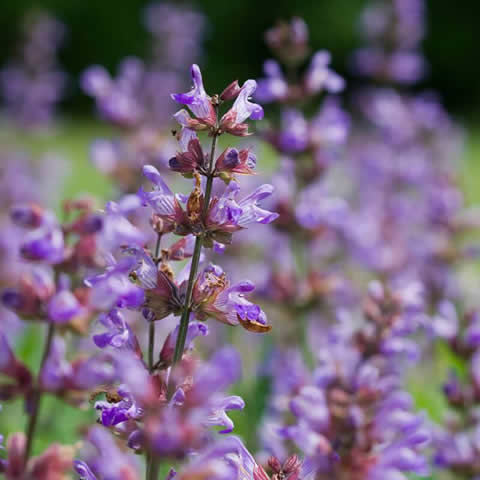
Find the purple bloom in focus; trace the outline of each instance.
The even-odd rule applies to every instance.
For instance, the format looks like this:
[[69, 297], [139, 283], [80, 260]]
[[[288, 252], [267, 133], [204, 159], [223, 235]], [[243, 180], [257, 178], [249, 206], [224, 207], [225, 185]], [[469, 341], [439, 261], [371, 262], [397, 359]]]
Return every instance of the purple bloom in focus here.
[[243, 122], [250, 118], [253, 120], [261, 120], [264, 116], [263, 108], [259, 105], [250, 101], [250, 98], [257, 88], [257, 84], [255, 80], [250, 79], [245, 82], [242, 87], [233, 105], [229, 111], [222, 116], [220, 123], [220, 128], [225, 131], [233, 135], [244, 136], [248, 135], [248, 125]]
[[241, 190], [239, 184], [235, 182], [230, 182], [216, 202], [212, 202], [210, 209], [207, 215], [207, 222], [212, 229], [219, 228], [224, 225], [228, 232], [228, 227], [237, 227], [244, 228], [251, 223], [269, 224], [278, 218], [278, 214], [264, 209], [258, 206], [259, 202], [269, 197], [273, 192], [273, 186], [268, 184], [262, 185], [250, 194], [242, 199], [237, 201], [237, 197]]
[[245, 298], [245, 295], [253, 291], [255, 287], [251, 282], [247, 281], [240, 282], [231, 286], [225, 274], [221, 268], [212, 264], [205, 268], [196, 281], [193, 292], [194, 313], [197, 318], [204, 320], [211, 316], [220, 322], [232, 325], [239, 325], [248, 330], [256, 332], [267, 332], [272, 328], [267, 323], [267, 319], [265, 314], [258, 305], [252, 303]]
[[210, 123], [215, 120], [215, 113], [211, 101], [211, 97], [206, 92], [203, 83], [201, 72], [199, 66], [195, 64], [191, 66], [191, 74], [193, 82], [192, 90], [187, 93], [181, 94], [171, 94], [172, 98], [177, 102], [188, 106], [188, 107], [197, 118], [208, 121]]

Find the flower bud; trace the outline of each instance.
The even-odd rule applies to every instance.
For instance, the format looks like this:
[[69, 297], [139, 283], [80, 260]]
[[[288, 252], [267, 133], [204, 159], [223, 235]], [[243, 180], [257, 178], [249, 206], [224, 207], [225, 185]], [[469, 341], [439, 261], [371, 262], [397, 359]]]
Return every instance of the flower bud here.
[[280, 462], [276, 457], [272, 456], [268, 458], [268, 465], [274, 473], [279, 474], [282, 470], [282, 466]]
[[237, 97], [241, 89], [241, 88], [238, 83], [237, 79], [230, 84], [226, 87], [220, 95], [220, 99], [223, 101], [227, 101], [232, 100]]
[[297, 455], [294, 454], [287, 458], [287, 459], [284, 463], [282, 469], [285, 474], [289, 474], [299, 469], [301, 465], [301, 462], [297, 456]]

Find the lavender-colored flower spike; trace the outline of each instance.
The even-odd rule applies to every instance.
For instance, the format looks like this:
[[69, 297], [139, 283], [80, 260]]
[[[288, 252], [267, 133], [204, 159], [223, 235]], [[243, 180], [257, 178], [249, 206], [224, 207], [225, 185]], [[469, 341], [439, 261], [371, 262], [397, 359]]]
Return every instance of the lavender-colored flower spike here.
[[56, 106], [64, 95], [67, 77], [58, 64], [57, 55], [59, 49], [62, 45], [66, 31], [66, 26], [46, 12], [31, 13], [26, 16], [24, 27], [24, 38], [19, 57], [12, 60], [0, 73], [0, 94], [4, 97], [8, 112], [15, 121], [25, 128], [35, 128], [48, 126], [53, 120]]

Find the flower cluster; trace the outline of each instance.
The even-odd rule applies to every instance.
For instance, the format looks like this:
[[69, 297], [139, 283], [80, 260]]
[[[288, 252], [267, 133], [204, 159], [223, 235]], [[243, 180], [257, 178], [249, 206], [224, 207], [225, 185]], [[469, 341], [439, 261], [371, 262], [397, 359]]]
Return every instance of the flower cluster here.
[[[480, 325], [478, 311], [474, 310], [466, 312], [462, 315], [457, 314], [457, 308], [451, 303], [443, 301], [434, 320], [434, 329], [436, 334], [447, 343], [452, 353], [457, 359], [458, 368], [451, 370], [443, 388], [444, 394], [448, 404], [448, 409], [443, 425], [437, 425], [434, 431], [434, 445], [435, 449], [434, 462], [437, 468], [448, 471], [455, 475], [459, 475], [475, 477], [479, 474], [480, 468], [476, 454], [478, 447], [478, 434], [479, 428], [477, 411], [478, 411], [480, 379], [478, 373], [480, 359], [479, 340], [478, 334]], [[461, 366], [465, 372], [459, 371]]]
[[427, 64], [421, 53], [417, 51], [423, 39], [425, 27], [424, 23], [425, 5], [422, 0], [379, 0], [371, 3], [364, 11], [361, 18], [361, 30], [367, 45], [357, 50], [352, 59], [353, 68], [357, 73], [381, 81], [394, 82], [407, 85], [415, 83], [423, 77], [427, 69]]
[[63, 42], [66, 31], [65, 26], [59, 21], [45, 12], [33, 13], [25, 17], [23, 37], [19, 57], [11, 61], [0, 73], [0, 90], [11, 118], [24, 127], [41, 127], [53, 120], [56, 105], [63, 97], [66, 84], [66, 75], [60, 68], [57, 58], [57, 53]]
[[32, 452], [35, 431], [40, 409], [41, 397], [48, 394], [78, 406], [86, 403], [92, 390], [100, 385], [111, 382], [115, 379], [115, 367], [112, 355], [101, 353], [92, 356], [78, 355], [73, 359], [66, 359], [66, 345], [70, 334], [86, 334], [96, 309], [90, 302], [88, 289], [83, 285], [82, 278], [88, 270], [102, 266], [100, 249], [103, 221], [88, 198], [64, 203], [64, 215], [71, 218], [61, 224], [54, 213], [41, 207], [35, 203], [13, 205], [10, 210], [10, 220], [22, 232], [15, 254], [21, 266], [18, 276], [10, 279], [11, 284], [1, 290], [1, 305], [17, 314], [22, 320], [44, 324], [47, 329], [44, 349], [38, 376], [14, 353], [8, 331], [1, 328], [0, 333], [1, 353], [0, 370], [2, 381], [0, 387], [0, 399], [9, 400], [23, 397], [28, 418], [28, 436], [18, 433], [8, 438], [8, 457], [4, 468], [8, 478], [25, 478], [29, 475], [47, 480], [52, 475], [62, 475], [70, 469], [74, 451], [69, 447], [53, 445], [38, 457], [29, 459]]
[[423, 301], [417, 285], [408, 285], [394, 291], [374, 282], [363, 305], [362, 315], [352, 311], [338, 311], [338, 324], [333, 327], [320, 326], [316, 318], [310, 320], [309, 343], [316, 362], [313, 372], [305, 365], [298, 351], [290, 350], [289, 356], [272, 365], [275, 373], [270, 412], [262, 426], [264, 446], [267, 452], [285, 458], [290, 440], [302, 451], [308, 463], [315, 466], [318, 478], [358, 478], [377, 479], [409, 472], [424, 474], [427, 470], [427, 460], [423, 450], [430, 437], [422, 414], [414, 413], [411, 396], [401, 388], [403, 365], [417, 358], [418, 350], [411, 336], [424, 322]]
[[[302, 78], [290, 84], [278, 61], [272, 60], [267, 60], [264, 65], [265, 78], [259, 79], [259, 87], [255, 97], [262, 102], [297, 102], [322, 92], [337, 93], [343, 90], [345, 82], [329, 65], [331, 61], [331, 56], [327, 51], [321, 50], [313, 55], [307, 69]], [[304, 21], [299, 18], [293, 18], [290, 24], [282, 23], [267, 32], [266, 37], [267, 42], [279, 59], [285, 63], [286, 68], [295, 69], [304, 61], [310, 50], [308, 46], [308, 30]]]

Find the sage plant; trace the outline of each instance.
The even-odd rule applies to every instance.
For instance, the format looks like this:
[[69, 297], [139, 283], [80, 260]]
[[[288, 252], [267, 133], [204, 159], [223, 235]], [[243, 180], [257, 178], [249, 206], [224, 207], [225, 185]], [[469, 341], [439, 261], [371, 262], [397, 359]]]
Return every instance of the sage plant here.
[[[233, 283], [218, 265], [202, 262], [203, 249], [220, 248], [230, 244], [235, 233], [254, 223], [267, 224], [275, 220], [278, 215], [261, 207], [259, 202], [272, 194], [273, 188], [267, 184], [243, 195], [238, 177], [254, 173], [255, 157], [250, 150], [228, 147], [218, 154], [217, 143], [221, 135], [245, 136], [249, 134], [248, 119], [258, 120], [263, 117], [263, 108], [249, 100], [256, 88], [255, 80], [247, 80], [241, 88], [235, 80], [220, 94], [210, 96], [205, 90], [199, 66], [191, 66], [193, 86], [190, 92], [171, 95], [175, 101], [187, 107], [174, 115], [179, 124], [177, 153], [169, 161], [171, 170], [193, 180], [193, 188], [189, 195], [174, 194], [157, 169], [151, 165], [144, 165], [142, 172], [153, 188], [141, 188], [136, 196], [131, 195], [106, 208], [104, 223], [118, 225], [124, 221], [133, 228], [117, 229], [107, 247], [111, 260], [105, 271], [87, 278], [86, 282], [92, 289], [91, 302], [105, 312], [100, 319], [106, 330], [93, 338], [98, 347], [114, 351], [120, 384], [113, 384], [107, 391], [106, 401], [96, 401], [100, 422], [120, 436], [133, 451], [145, 453], [147, 460], [147, 479], [156, 479], [160, 461], [184, 457], [192, 450], [198, 450], [210, 436], [208, 426], [222, 426], [222, 433], [229, 433], [234, 425], [225, 412], [244, 407], [241, 397], [225, 395], [222, 390], [240, 377], [238, 354], [228, 347], [220, 348], [205, 365], [199, 364], [191, 352], [195, 338], [207, 335], [208, 329], [203, 322], [210, 318], [229, 325], [240, 325], [248, 331], [264, 333], [271, 329], [263, 309], [246, 298], [255, 286], [248, 280]], [[140, 311], [148, 325], [147, 351], [143, 351], [137, 338], [123, 316], [124, 309]], [[153, 236], [128, 223], [124, 216], [139, 208], [148, 208], [150, 215], [150, 230], [155, 233], [150, 249], [144, 243]], [[181, 317], [178, 325], [166, 338], [161, 349], [155, 345], [155, 323], [171, 315]], [[94, 460], [90, 464], [78, 463], [76, 469], [83, 479], [95, 474], [103, 478], [110, 478], [105, 469]], [[210, 150], [205, 153], [197, 132], [204, 132], [211, 141]], [[222, 194], [212, 194], [214, 182], [224, 185]], [[174, 263], [189, 258], [187, 265], [179, 272]], [[222, 116], [220, 111], [223, 105], [233, 100], [233, 104]], [[165, 244], [172, 234], [182, 238]]]

